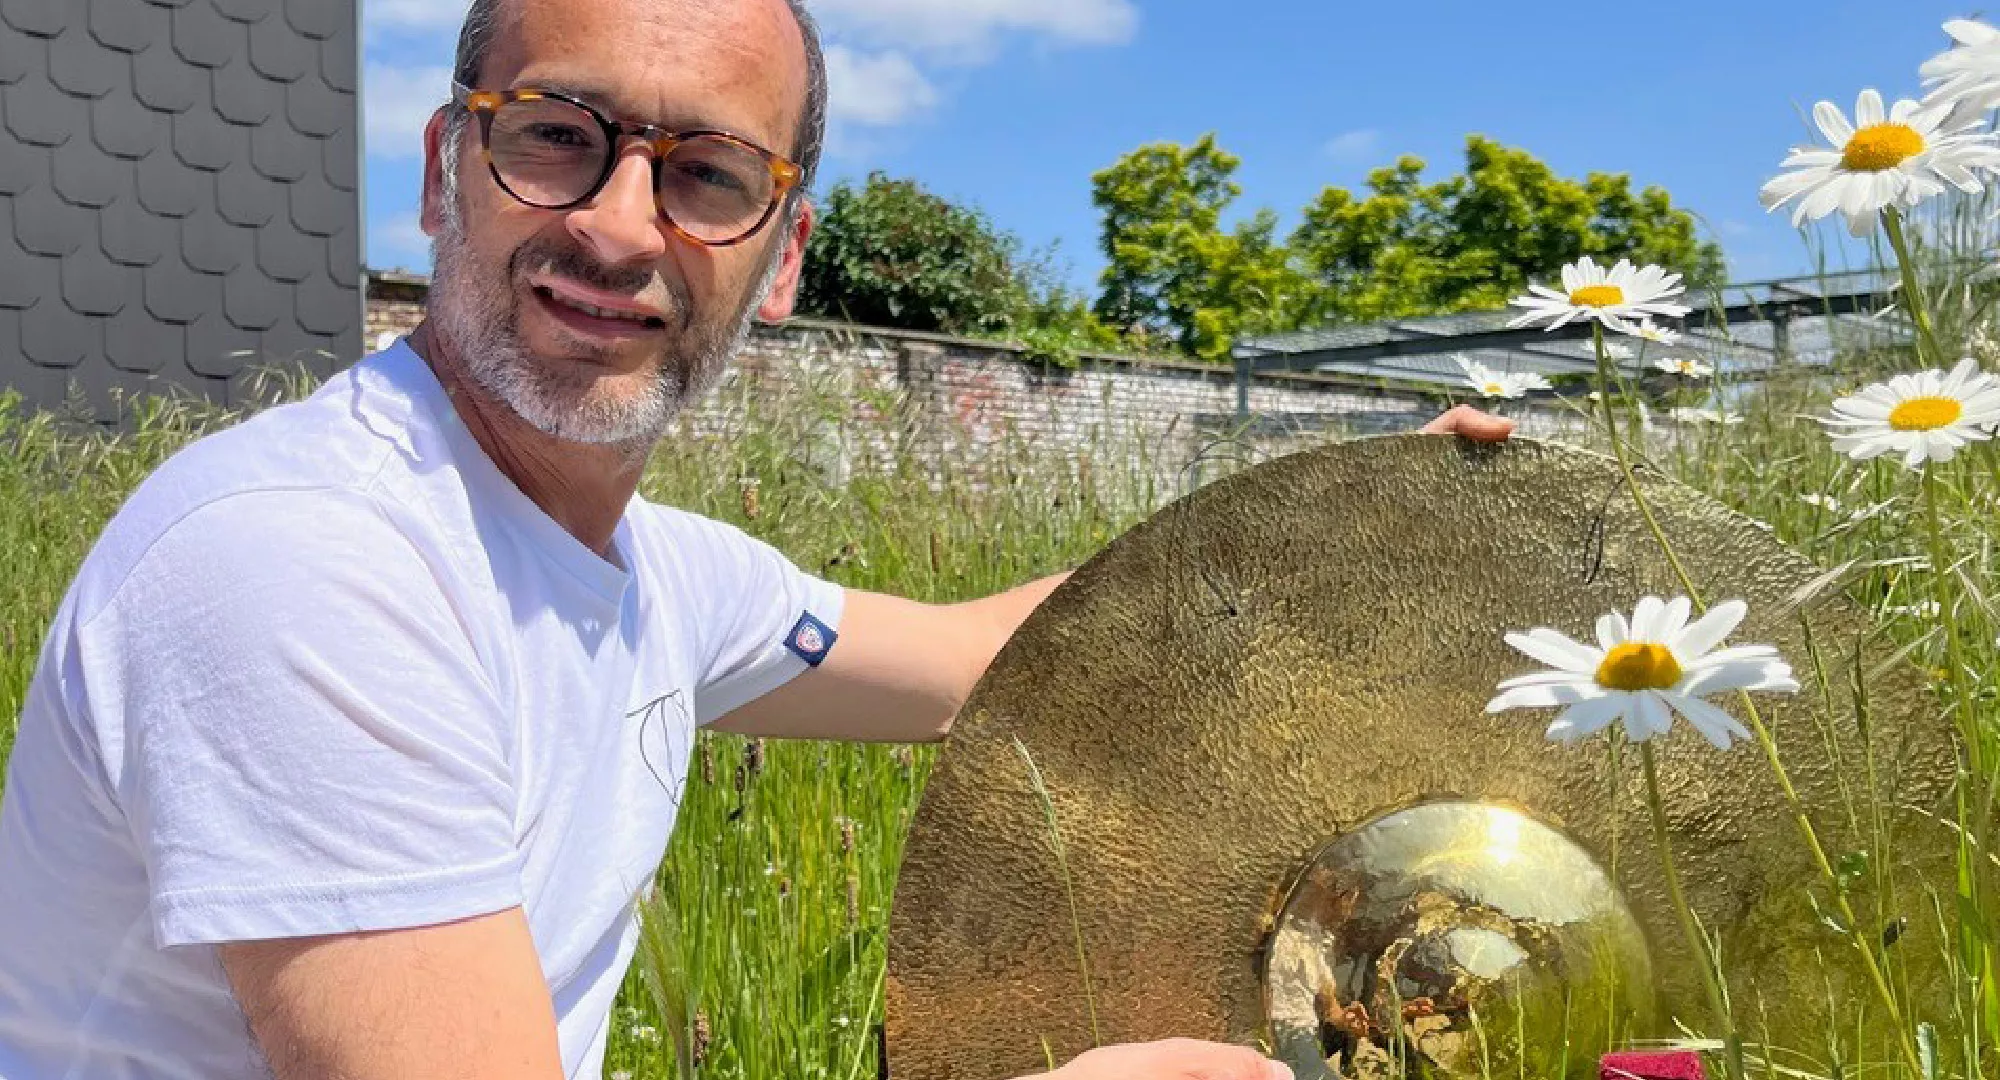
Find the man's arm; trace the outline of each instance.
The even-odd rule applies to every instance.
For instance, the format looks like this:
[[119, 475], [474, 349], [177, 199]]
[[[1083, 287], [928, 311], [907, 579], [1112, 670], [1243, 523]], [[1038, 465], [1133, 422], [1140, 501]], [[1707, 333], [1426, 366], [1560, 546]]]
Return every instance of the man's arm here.
[[718, 730], [753, 736], [914, 743], [940, 740], [990, 662], [1023, 621], [1069, 574], [1065, 571], [986, 598], [955, 604], [928, 604], [872, 592], [846, 590], [838, 641], [822, 665], [723, 716], [713, 726]]
[[[1069, 575], [1063, 572], [978, 601], [938, 606], [874, 593], [848, 590], [838, 641], [822, 665], [723, 716], [713, 726], [718, 730], [753, 736], [895, 742], [939, 741], [998, 651], [1039, 603]], [[1511, 434], [1515, 422], [1461, 404], [1427, 423], [1421, 433], [1451, 434], [1482, 442], [1501, 442]]]
[[515, 908], [496, 914], [416, 929], [223, 945], [219, 951], [224, 969], [276, 1080], [560, 1080], [563, 1074], [552, 1003], [522, 910]]

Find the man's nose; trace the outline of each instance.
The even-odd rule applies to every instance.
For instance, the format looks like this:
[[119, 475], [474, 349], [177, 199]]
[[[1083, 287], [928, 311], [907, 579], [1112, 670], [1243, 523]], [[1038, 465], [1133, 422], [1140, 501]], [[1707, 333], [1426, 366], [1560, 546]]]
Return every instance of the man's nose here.
[[591, 203], [567, 215], [568, 229], [591, 248], [600, 261], [610, 265], [650, 262], [665, 254], [667, 242], [655, 198], [651, 161], [644, 153], [626, 152], [619, 159], [610, 178]]

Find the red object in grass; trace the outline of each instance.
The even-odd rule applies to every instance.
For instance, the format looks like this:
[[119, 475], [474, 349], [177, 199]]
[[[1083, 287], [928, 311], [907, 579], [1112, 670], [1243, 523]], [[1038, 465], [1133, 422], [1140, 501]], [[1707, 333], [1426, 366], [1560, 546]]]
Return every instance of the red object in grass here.
[[1699, 1052], [1690, 1050], [1675, 1051], [1624, 1051], [1607, 1053], [1600, 1058], [1599, 1080], [1706, 1080]]

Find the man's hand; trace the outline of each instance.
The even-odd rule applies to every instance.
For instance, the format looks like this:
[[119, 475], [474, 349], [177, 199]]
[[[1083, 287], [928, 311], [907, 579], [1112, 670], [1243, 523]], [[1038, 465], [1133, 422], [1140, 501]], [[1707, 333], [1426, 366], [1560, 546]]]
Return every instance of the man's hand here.
[[496, 914], [416, 929], [222, 945], [222, 966], [276, 1080], [559, 1080], [563, 1072], [552, 1002], [524, 915], [518, 907]]
[[1458, 405], [1425, 424], [1419, 431], [1425, 434], [1456, 434], [1478, 442], [1503, 442], [1516, 427], [1514, 420], [1486, 413], [1468, 405]]
[[1041, 1080], [1293, 1080], [1294, 1074], [1286, 1065], [1266, 1059], [1248, 1048], [1182, 1039], [1104, 1047], [1083, 1054]]

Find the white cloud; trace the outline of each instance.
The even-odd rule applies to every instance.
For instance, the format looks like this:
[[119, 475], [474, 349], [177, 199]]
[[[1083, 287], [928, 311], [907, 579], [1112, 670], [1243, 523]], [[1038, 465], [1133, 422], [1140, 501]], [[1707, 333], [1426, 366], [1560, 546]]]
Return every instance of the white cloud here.
[[1130, 40], [1139, 17], [1130, 0], [811, 0], [812, 11], [834, 32], [852, 32], [880, 44], [987, 56], [993, 51], [1000, 36], [1010, 33], [1044, 36], [1058, 43], [1115, 44]]
[[1330, 158], [1349, 161], [1366, 158], [1375, 153], [1380, 141], [1380, 133], [1372, 129], [1362, 129], [1343, 133], [1334, 137], [1324, 144], [1323, 153]]
[[829, 116], [831, 120], [873, 126], [896, 125], [929, 109], [937, 102], [937, 90], [905, 54], [891, 51], [868, 55], [837, 43], [826, 48], [829, 89]]
[[429, 237], [424, 234], [414, 213], [403, 213], [371, 221], [367, 225], [366, 246], [368, 266], [377, 269], [397, 269], [428, 273], [431, 261]]
[[362, 12], [364, 29], [370, 31], [381, 29], [456, 29], [468, 6], [468, 0], [363, 0]]
[[368, 153], [371, 158], [391, 159], [421, 156], [423, 130], [433, 112], [449, 99], [450, 71], [446, 66], [404, 67], [369, 62], [364, 71], [364, 119]]

